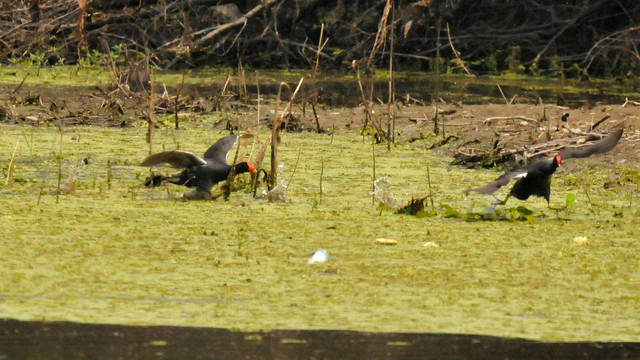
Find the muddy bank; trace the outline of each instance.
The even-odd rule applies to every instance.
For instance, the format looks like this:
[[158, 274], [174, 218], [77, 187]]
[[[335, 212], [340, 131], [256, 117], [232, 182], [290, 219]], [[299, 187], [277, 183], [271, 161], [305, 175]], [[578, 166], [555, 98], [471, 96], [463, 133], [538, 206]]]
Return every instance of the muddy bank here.
[[[435, 79], [424, 74], [411, 76], [398, 75], [396, 105], [388, 106], [379, 98], [370, 106], [371, 116], [367, 115], [354, 79], [329, 79], [307, 80], [291, 110], [286, 126], [289, 132], [355, 133], [370, 134], [376, 132], [389, 133], [395, 142], [417, 142], [451, 157], [454, 164], [470, 167], [485, 167], [530, 160], [537, 155], [528, 149], [543, 143], [573, 137], [581, 144], [586, 138], [577, 139], [589, 133], [608, 133], [612, 128], [626, 128], [624, 139], [614, 154], [619, 154], [618, 160], [638, 161], [639, 153], [640, 103], [633, 101], [633, 95], [605, 83], [568, 83], [561, 89], [550, 80], [445, 78], [440, 81], [439, 102], [427, 100], [434, 97]], [[158, 76], [155, 95], [152, 99], [145, 95], [119, 89], [105, 73], [87, 70], [87, 74], [68, 74], [69, 79], [96, 85], [50, 84], [45, 73], [55, 71], [43, 69], [43, 83], [24, 69], [13, 73], [5, 71], [5, 90], [0, 92], [0, 123], [51, 126], [93, 125], [103, 127], [120, 127], [143, 126], [149, 119], [149, 101], [153, 99], [155, 127], [187, 127], [204, 125], [213, 130], [254, 131], [258, 128], [270, 128], [277, 107], [280, 114], [285, 105], [276, 105], [278, 77], [295, 82], [300, 78], [292, 74], [261, 74], [261, 89], [249, 81], [242, 87], [235, 78], [227, 78], [230, 83], [224, 83], [225, 73], [194, 73], [184, 77], [168, 74]], [[387, 83], [377, 79], [375, 94], [385, 94]], [[567, 106], [555, 105], [560, 92]], [[503, 156], [505, 152], [516, 155]]]

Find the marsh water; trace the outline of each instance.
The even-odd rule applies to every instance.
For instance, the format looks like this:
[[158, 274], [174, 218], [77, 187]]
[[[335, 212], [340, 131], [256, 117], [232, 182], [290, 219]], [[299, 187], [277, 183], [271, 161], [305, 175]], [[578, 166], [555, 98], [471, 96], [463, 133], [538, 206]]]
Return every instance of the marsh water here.
[[[406, 355], [439, 350], [453, 358], [466, 351], [483, 356], [476, 343], [508, 347], [511, 356], [527, 346], [555, 355], [555, 351], [636, 357], [638, 339], [640, 275], [637, 235], [637, 164], [586, 158], [575, 176], [562, 168], [552, 182], [552, 202], [559, 205], [576, 198], [563, 210], [549, 210], [544, 200], [517, 201], [497, 210], [491, 197], [463, 194], [464, 189], [495, 178], [499, 171], [451, 168], [447, 148], [429, 150], [431, 139], [395, 144], [390, 151], [353, 131], [333, 134], [283, 133], [280, 145], [281, 180], [286, 181], [288, 202], [270, 202], [255, 198], [247, 176], [239, 178], [248, 183], [227, 200], [182, 202], [181, 194], [189, 190], [179, 187], [147, 189], [142, 184], [150, 171], [137, 165], [149, 153], [144, 122], [132, 121], [128, 127], [0, 125], [0, 157], [5, 177], [0, 192], [1, 219], [0, 248], [0, 317], [24, 322], [6, 321], [4, 330], [20, 329], [31, 335], [8, 337], [7, 354], [26, 354], [12, 345], [13, 341], [38, 342], [67, 350], [78, 339], [64, 334], [87, 334], [87, 347], [104, 350], [104, 343], [92, 341], [106, 332], [128, 334], [107, 344], [156, 353], [181, 351], [167, 344], [185, 344], [189, 349], [202, 348], [202, 342], [237, 344], [240, 354], [257, 348], [294, 355], [310, 350], [308, 344], [327, 343], [327, 354], [342, 353], [340, 338], [360, 349], [392, 355], [407, 350]], [[180, 148], [200, 153], [227, 133], [213, 128], [217, 118], [204, 116], [196, 122], [184, 122], [180, 130], [165, 125], [156, 130], [152, 151]], [[385, 176], [396, 200], [402, 205], [415, 198], [432, 198], [422, 216], [399, 215], [377, 204], [372, 197], [373, 180]], [[253, 161], [268, 139], [268, 129], [257, 127], [255, 140], [243, 147], [242, 156]], [[331, 256], [327, 263], [307, 264], [308, 256], [321, 247]], [[376, 238], [397, 239], [397, 245], [377, 245]], [[487, 222], [466, 214], [486, 214]], [[518, 207], [524, 207], [533, 214], [524, 217]], [[575, 237], [587, 237], [587, 243], [574, 242]], [[280, 345], [263, 348], [265, 341]]]
[[[541, 100], [548, 104], [555, 104], [562, 96], [562, 104], [573, 108], [598, 104], [623, 104], [626, 98], [632, 98], [637, 95], [640, 87], [636, 78], [577, 80], [573, 79], [561, 80], [557, 78], [532, 78], [523, 76], [495, 77], [486, 76], [474, 78], [460, 75], [436, 76], [430, 73], [406, 71], [394, 74], [394, 93], [396, 99], [409, 103], [419, 102], [428, 103], [437, 98], [448, 103], [483, 104], [512, 102], [534, 104]], [[300, 98], [309, 98], [317, 94], [318, 102], [331, 106], [357, 107], [363, 102], [355, 73], [337, 74], [319, 74], [314, 79], [308, 71], [247, 71], [243, 79], [233, 76], [226, 91], [237, 94], [245, 90], [254, 98], [259, 92], [263, 97], [275, 98], [281, 83], [290, 83], [291, 91], [284, 89], [283, 98], [287, 97], [301, 78], [306, 78], [306, 85], [301, 88]], [[89, 68], [84, 70], [78, 70], [71, 67], [59, 69], [44, 69], [14, 68], [0, 68], [0, 100], [7, 100], [20, 83], [22, 92], [37, 92], [55, 99], [68, 99], [69, 103], [86, 100], [93, 86], [112, 87], [113, 79], [102, 69]], [[179, 87], [182, 96], [198, 96], [210, 98], [220, 96], [226, 80], [235, 71], [227, 69], [209, 69], [205, 70], [186, 70], [180, 73], [159, 72], [154, 75], [158, 92], [162, 89], [175, 93]], [[366, 98], [372, 95], [374, 100], [386, 101], [388, 97], [388, 76], [382, 75], [362, 78]]]

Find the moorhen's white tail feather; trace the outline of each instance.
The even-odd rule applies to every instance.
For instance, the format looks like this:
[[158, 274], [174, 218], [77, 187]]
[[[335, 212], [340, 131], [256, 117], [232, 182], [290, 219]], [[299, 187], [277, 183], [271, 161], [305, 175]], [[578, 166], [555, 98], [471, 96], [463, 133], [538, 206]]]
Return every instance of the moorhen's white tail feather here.
[[162, 164], [168, 164], [175, 168], [187, 168], [192, 166], [205, 165], [208, 163], [197, 155], [189, 151], [183, 150], [173, 150], [157, 153], [149, 156], [139, 165], [144, 166], [154, 166]]

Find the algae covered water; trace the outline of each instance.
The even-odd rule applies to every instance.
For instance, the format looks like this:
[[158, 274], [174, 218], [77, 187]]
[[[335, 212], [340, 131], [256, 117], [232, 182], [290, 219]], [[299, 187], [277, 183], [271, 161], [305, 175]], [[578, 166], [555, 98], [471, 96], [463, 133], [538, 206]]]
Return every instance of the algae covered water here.
[[[397, 144], [388, 152], [384, 146], [374, 146], [355, 133], [334, 135], [284, 134], [279, 149], [289, 203], [254, 200], [251, 188], [232, 193], [229, 201], [174, 201], [164, 188], [147, 189], [141, 185], [149, 170], [136, 166], [149, 152], [143, 127], [124, 128], [68, 127], [62, 132], [52, 127], [1, 126], [0, 151], [5, 177], [12, 166], [11, 177], [0, 189], [0, 204], [3, 208], [0, 249], [0, 317], [26, 320], [67, 321], [133, 325], [168, 325], [214, 327], [248, 331], [279, 329], [331, 329], [382, 332], [413, 332], [477, 334], [559, 341], [637, 341], [639, 337], [640, 246], [637, 240], [637, 206], [632, 192], [601, 186], [609, 170], [585, 172], [579, 177], [559, 175], [553, 178], [552, 202], [563, 203], [570, 193], [576, 200], [564, 211], [552, 211], [540, 198], [512, 204], [530, 209], [532, 216], [505, 216], [489, 221], [473, 221], [457, 214], [477, 213], [491, 204], [492, 197], [464, 196], [463, 189], [494, 178], [497, 171], [452, 169], [444, 156], [418, 142]], [[158, 129], [153, 151], [180, 148], [201, 153], [222, 134], [194, 124], [185, 130]], [[398, 215], [373, 203], [373, 154], [375, 150], [375, 177], [386, 177], [398, 203], [432, 195], [425, 216]], [[308, 257], [318, 248], [326, 249], [331, 259], [323, 264], [307, 264]], [[70, 167], [75, 174], [74, 188], [58, 195], [58, 177], [63, 185], [71, 175]], [[245, 156], [255, 157], [262, 145], [245, 147]], [[377, 238], [397, 239], [397, 245], [375, 244]], [[178, 197], [184, 189], [174, 186], [169, 190]], [[264, 142], [267, 134], [258, 134], [257, 139]], [[587, 242], [575, 242], [575, 237], [585, 237]]]

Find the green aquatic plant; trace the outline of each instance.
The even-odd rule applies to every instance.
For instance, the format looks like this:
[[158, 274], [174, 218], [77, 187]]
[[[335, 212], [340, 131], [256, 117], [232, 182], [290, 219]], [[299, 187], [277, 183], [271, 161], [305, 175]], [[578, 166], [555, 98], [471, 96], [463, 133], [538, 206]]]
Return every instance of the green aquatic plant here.
[[[59, 132], [53, 127], [27, 127], [25, 141], [16, 154], [16, 177], [39, 181], [16, 182], [1, 191], [0, 266], [1, 317], [31, 320], [211, 327], [251, 330], [286, 329], [325, 329], [482, 334], [552, 341], [632, 341], [637, 338], [638, 308], [636, 209], [629, 207], [629, 192], [594, 186], [590, 194], [599, 214], [594, 216], [580, 191], [570, 217], [558, 218], [545, 202], [527, 201], [526, 209], [496, 207], [496, 221], [467, 220], [464, 216], [492, 200], [481, 197], [469, 201], [459, 189], [462, 183], [496, 177], [488, 173], [449, 167], [446, 157], [398, 142], [391, 152], [376, 153], [376, 175], [391, 178], [398, 203], [425, 196], [429, 188], [425, 176], [428, 163], [436, 201], [450, 208], [436, 206], [433, 216], [401, 216], [388, 211], [379, 212], [371, 202], [371, 161], [359, 135], [351, 133], [328, 136], [311, 133], [285, 134], [278, 153], [291, 167], [301, 153], [289, 202], [255, 201], [250, 193], [240, 191], [228, 201], [173, 201], [163, 192], [146, 189], [136, 177], [144, 171], [137, 165], [149, 152], [145, 141], [146, 123], [123, 128], [65, 127], [62, 165], [65, 169], [87, 157], [91, 160], [78, 174], [76, 193], [55, 198], [53, 183], [57, 170], [50, 150], [57, 149]], [[224, 134], [200, 123], [188, 123], [182, 131], [170, 126], [157, 128], [154, 145], [180, 143], [182, 148], [197, 149]], [[6, 164], [23, 126], [1, 125], [0, 150]], [[307, 264], [308, 254], [321, 247], [331, 255], [331, 276]], [[322, 205], [309, 212], [309, 205], [318, 194], [318, 176], [324, 164]], [[373, 242], [378, 238], [398, 239], [397, 245], [383, 246]], [[35, 205], [41, 179], [48, 179], [40, 203]], [[110, 159], [112, 168], [111, 190], [107, 191], [106, 166]], [[573, 237], [589, 235], [586, 245], [574, 244]], [[559, 188], [554, 198], [562, 199], [568, 193]], [[425, 247], [425, 242], [437, 242], [439, 248]], [[71, 135], [79, 135], [79, 141], [67, 141]]]

